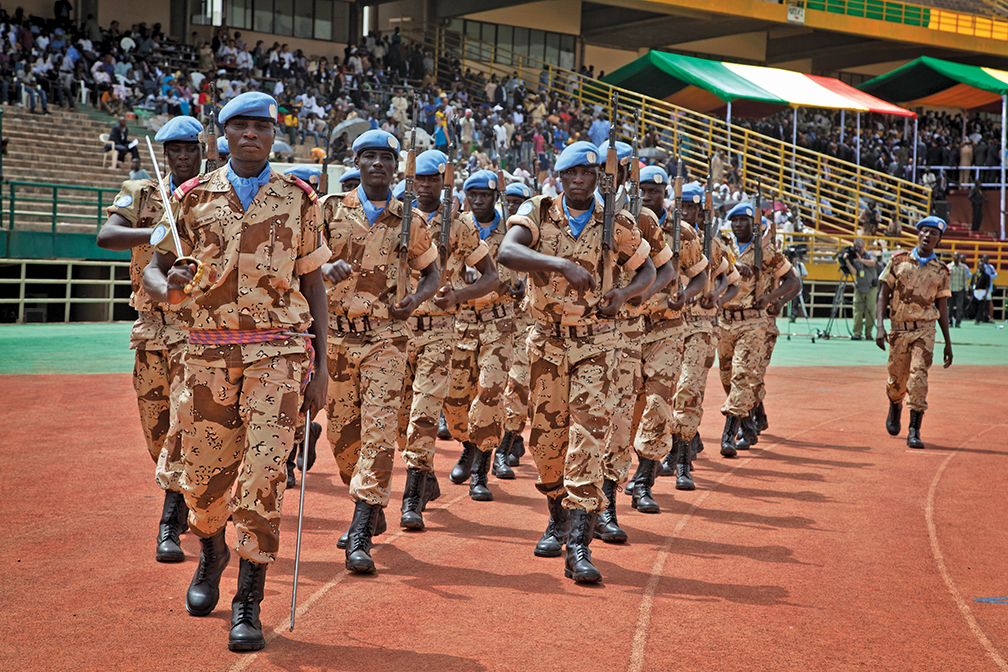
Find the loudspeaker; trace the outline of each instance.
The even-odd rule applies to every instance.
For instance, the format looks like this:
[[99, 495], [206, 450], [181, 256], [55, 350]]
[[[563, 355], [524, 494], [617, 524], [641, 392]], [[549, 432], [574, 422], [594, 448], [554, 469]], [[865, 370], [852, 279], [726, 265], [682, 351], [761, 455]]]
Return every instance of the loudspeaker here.
[[946, 223], [950, 223], [951, 207], [949, 201], [934, 201], [932, 204], [932, 214], [942, 218]]

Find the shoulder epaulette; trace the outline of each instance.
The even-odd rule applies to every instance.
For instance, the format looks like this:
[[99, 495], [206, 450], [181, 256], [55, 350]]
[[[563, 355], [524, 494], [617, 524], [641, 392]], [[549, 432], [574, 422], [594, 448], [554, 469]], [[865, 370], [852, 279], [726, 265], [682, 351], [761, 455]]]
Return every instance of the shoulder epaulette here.
[[307, 193], [312, 203], [317, 203], [318, 199], [318, 196], [314, 189], [311, 185], [299, 178], [295, 177], [293, 182], [304, 191]]
[[174, 190], [173, 195], [175, 199], [180, 200], [197, 186], [201, 183], [209, 179], [209, 174], [201, 174], [185, 182]]
[[894, 252], [892, 256], [892, 258], [894, 258], [901, 255], [905, 255], [909, 253], [905, 250], [899, 250], [895, 252]]

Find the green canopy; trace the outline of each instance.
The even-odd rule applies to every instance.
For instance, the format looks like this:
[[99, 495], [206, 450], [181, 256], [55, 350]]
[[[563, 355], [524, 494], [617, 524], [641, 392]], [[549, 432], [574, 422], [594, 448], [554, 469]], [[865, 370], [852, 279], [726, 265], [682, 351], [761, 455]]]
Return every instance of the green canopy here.
[[991, 68], [960, 64], [930, 57], [923, 56], [891, 72], [863, 83], [858, 88], [863, 91], [906, 107], [949, 107], [967, 110], [982, 109], [993, 111], [1000, 110], [1001, 96], [1008, 93], [1008, 72]]

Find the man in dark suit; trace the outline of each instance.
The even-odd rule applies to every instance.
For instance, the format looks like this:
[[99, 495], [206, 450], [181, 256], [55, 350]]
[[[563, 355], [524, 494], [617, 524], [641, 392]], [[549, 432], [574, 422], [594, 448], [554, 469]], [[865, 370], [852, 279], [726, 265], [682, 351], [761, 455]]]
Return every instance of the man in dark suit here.
[[118, 152], [118, 162], [124, 162], [126, 151], [129, 151], [134, 159], [139, 159], [139, 153], [137, 147], [138, 141], [134, 139], [131, 143], [128, 139], [128, 129], [125, 117], [120, 117], [117, 125], [113, 127], [110, 133], [109, 141], [115, 148]]

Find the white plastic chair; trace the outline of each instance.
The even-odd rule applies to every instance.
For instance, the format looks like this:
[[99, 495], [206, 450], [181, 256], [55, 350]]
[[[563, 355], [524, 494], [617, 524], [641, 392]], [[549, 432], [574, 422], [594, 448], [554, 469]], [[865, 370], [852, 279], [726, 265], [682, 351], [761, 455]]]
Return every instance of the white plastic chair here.
[[111, 144], [110, 138], [110, 134], [104, 133], [99, 135], [99, 139], [102, 143], [103, 148], [107, 146], [111, 146], [111, 148], [106, 150], [103, 155], [103, 168], [105, 167], [110, 155], [111, 157], [111, 169], [116, 170], [118, 159], [118, 152], [113, 144]]

